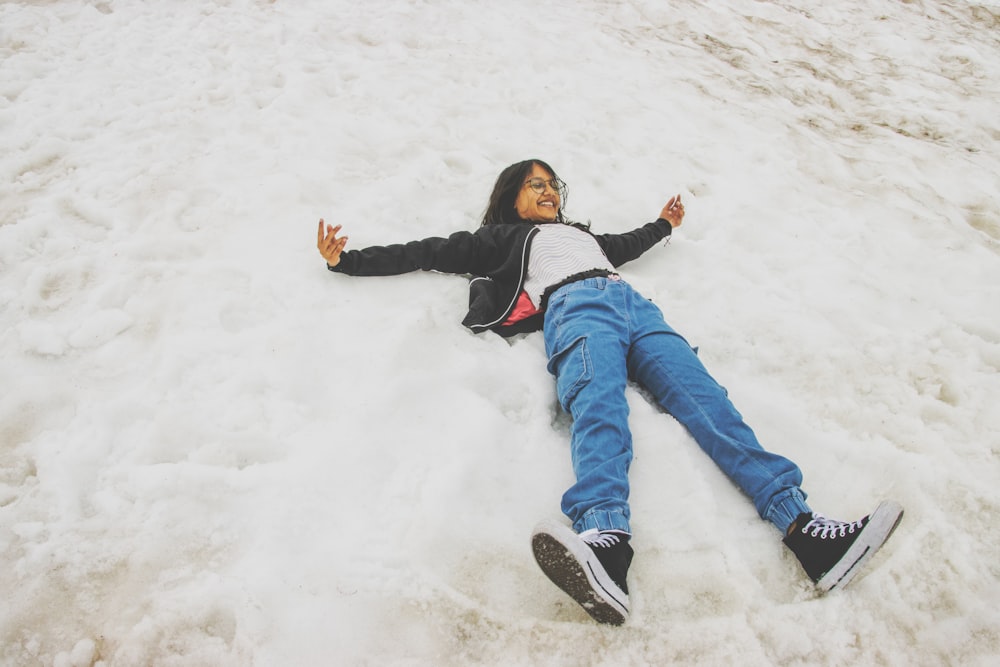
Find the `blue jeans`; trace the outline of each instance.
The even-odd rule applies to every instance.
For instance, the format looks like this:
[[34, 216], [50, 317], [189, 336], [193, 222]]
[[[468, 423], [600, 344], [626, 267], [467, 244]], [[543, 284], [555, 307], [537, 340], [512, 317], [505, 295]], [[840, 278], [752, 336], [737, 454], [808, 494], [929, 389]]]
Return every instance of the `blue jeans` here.
[[616, 277], [584, 279], [561, 287], [549, 298], [545, 316], [544, 333], [549, 372], [556, 376], [558, 398], [563, 408], [572, 416], [572, 462], [577, 482], [563, 495], [562, 508], [578, 533], [591, 528], [630, 531], [628, 470], [633, 456], [625, 389], [630, 378], [650, 392], [660, 406], [679, 421], [717, 465], [752, 500], [758, 513], [784, 533], [798, 515], [808, 511], [799, 468], [790, 460], [765, 450], [728, 398], [727, 391], [711, 377], [687, 342], [667, 325], [659, 308]]

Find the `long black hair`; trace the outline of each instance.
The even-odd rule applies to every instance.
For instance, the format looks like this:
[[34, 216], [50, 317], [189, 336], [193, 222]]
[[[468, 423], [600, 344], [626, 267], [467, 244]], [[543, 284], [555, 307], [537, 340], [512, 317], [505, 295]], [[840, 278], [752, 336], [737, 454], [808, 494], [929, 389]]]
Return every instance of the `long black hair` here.
[[515, 208], [515, 203], [519, 193], [532, 169], [535, 164], [546, 170], [561, 184], [559, 188], [560, 204], [555, 222], [566, 223], [563, 210], [567, 197], [566, 187], [558, 178], [554, 170], [544, 161], [537, 159], [529, 159], [511, 165], [504, 169], [498, 177], [490, 197], [488, 205], [482, 221], [482, 226], [493, 224], [515, 223], [523, 222]]

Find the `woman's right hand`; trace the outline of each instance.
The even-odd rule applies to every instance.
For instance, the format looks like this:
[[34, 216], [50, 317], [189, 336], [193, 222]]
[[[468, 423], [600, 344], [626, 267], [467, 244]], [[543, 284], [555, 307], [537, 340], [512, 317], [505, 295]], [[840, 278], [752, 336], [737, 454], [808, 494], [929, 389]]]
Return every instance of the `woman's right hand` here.
[[330, 267], [336, 266], [340, 261], [340, 256], [349, 237], [345, 236], [337, 237], [337, 233], [341, 230], [341, 225], [333, 226], [325, 225], [324, 220], [320, 218], [319, 223], [317, 248]]

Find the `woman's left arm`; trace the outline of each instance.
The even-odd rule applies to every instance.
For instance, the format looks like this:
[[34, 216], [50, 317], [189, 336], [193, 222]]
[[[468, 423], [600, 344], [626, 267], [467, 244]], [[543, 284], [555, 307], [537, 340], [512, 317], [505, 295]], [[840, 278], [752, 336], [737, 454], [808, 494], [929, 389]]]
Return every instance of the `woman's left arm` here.
[[596, 235], [597, 239], [609, 260], [616, 267], [637, 258], [661, 240], [670, 236], [673, 229], [677, 227], [683, 222], [684, 210], [680, 195], [675, 195], [665, 204], [657, 220], [627, 233]]

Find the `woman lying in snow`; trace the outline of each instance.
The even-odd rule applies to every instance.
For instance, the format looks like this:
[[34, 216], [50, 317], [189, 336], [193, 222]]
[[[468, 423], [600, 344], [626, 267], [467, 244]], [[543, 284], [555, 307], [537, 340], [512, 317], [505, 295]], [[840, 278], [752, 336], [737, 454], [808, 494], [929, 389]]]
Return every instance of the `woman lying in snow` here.
[[493, 331], [504, 336], [542, 329], [549, 370], [555, 377], [559, 402], [572, 417], [571, 453], [576, 482], [563, 494], [562, 510], [572, 523], [572, 529], [557, 521], [542, 521], [531, 536], [534, 555], [543, 572], [600, 623], [623, 624], [630, 612], [626, 577], [632, 558], [628, 471], [633, 456], [625, 388], [630, 379], [644, 387], [664, 410], [676, 418], [726, 475], [752, 500], [760, 516], [774, 525], [822, 593], [846, 585], [888, 538], [902, 518], [903, 508], [891, 501], [883, 502], [869, 515], [851, 523], [824, 518], [806, 505], [801, 472], [794, 462], [764, 449], [720, 386], [708, 373], [688, 343], [664, 321], [661, 311], [619, 276], [617, 267], [642, 255], [683, 223], [684, 208], [679, 195], [668, 200], [657, 220], [627, 233], [598, 235], [564, 217], [565, 185], [546, 162], [528, 159], [508, 167], [498, 176], [481, 227], [475, 232], [460, 231], [448, 237], [346, 251], [347, 236], [338, 236], [342, 227], [319, 222], [318, 247], [331, 271], [357, 276], [392, 275], [423, 270], [472, 275], [469, 313], [462, 322], [474, 332]]

